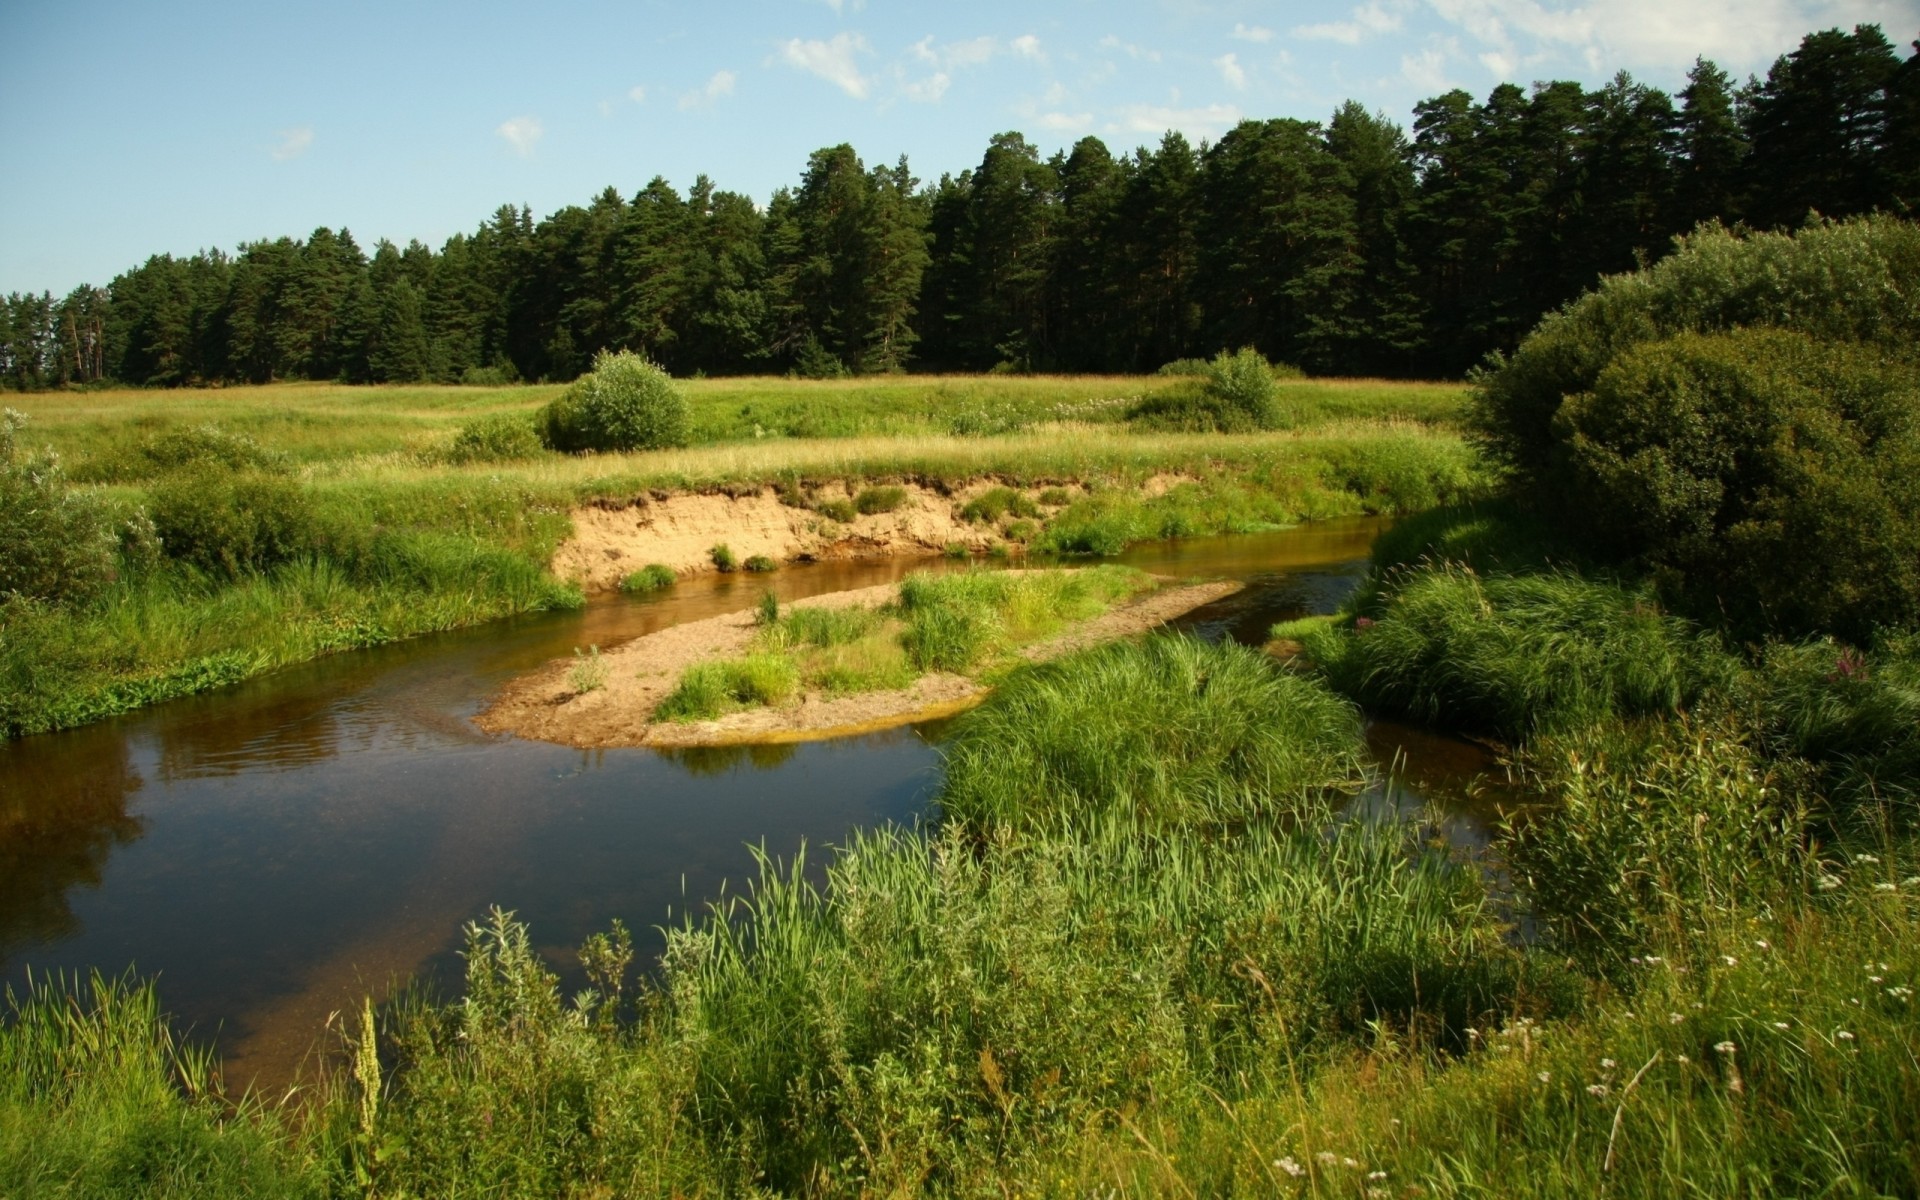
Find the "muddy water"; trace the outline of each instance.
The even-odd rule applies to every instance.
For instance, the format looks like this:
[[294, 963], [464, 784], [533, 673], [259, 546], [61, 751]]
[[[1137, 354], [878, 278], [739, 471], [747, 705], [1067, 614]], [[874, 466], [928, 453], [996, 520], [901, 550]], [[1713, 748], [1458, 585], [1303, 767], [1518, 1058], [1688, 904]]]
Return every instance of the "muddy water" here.
[[[547, 955], [565, 971], [580, 940], [620, 916], [650, 951], [662, 926], [751, 873], [754, 844], [780, 856], [841, 841], [852, 828], [916, 819], [937, 784], [936, 729], [918, 728], [801, 746], [666, 753], [645, 749], [588, 752], [479, 734], [469, 720], [502, 681], [580, 646], [614, 644], [677, 623], [750, 607], [768, 586], [785, 599], [883, 583], [937, 561], [810, 564], [770, 576], [693, 579], [647, 601], [612, 596], [578, 613], [525, 618], [332, 659], [88, 728], [0, 745], [0, 977], [16, 985], [30, 972], [101, 970], [158, 975], [164, 1003], [200, 1036], [217, 1036], [231, 1079], [286, 1079], [335, 1013], [409, 975], [451, 986], [458, 978], [459, 928], [495, 903], [518, 911]], [[1197, 632], [1258, 640], [1273, 619], [1331, 608], [1353, 586], [1378, 523], [1345, 520], [1277, 533], [1142, 546], [1125, 560], [1165, 574], [1246, 578], [1248, 590], [1185, 620]], [[1376, 725], [1375, 752], [1390, 761], [1400, 748], [1434, 778], [1419, 785], [1441, 795], [1487, 765], [1472, 747]], [[1450, 799], [1467, 841], [1478, 824], [1471, 798]], [[1406, 794], [1380, 794], [1368, 803], [1405, 804]]]

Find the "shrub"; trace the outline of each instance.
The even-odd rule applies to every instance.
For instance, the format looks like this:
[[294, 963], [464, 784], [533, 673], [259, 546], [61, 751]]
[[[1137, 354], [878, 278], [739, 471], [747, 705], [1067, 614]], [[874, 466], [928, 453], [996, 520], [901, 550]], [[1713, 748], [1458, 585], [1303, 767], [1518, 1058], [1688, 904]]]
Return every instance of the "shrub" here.
[[502, 413], [480, 417], [464, 424], [456, 435], [448, 452], [449, 461], [460, 464], [517, 461], [538, 456], [544, 448], [534, 422], [524, 414]]
[[18, 445], [18, 434], [27, 418], [9, 408], [0, 413], [0, 599], [13, 596], [58, 602], [82, 599], [100, 590], [112, 577], [117, 538], [109, 514], [95, 498], [69, 489], [56, 456], [25, 454]]
[[592, 645], [584, 655], [576, 646], [574, 653], [575, 661], [568, 674], [569, 684], [575, 693], [584, 694], [604, 687], [608, 679], [608, 668], [596, 645]]
[[741, 565], [744, 570], [751, 573], [766, 573], [775, 571], [778, 565], [775, 560], [768, 556], [756, 554], [747, 557]]
[[780, 604], [774, 592], [769, 590], [762, 593], [756, 609], [755, 623], [763, 628], [772, 628], [779, 624], [781, 615]]
[[[1285, 422], [1279, 406], [1274, 366], [1251, 347], [1230, 354], [1224, 350], [1204, 366], [1194, 384], [1175, 386], [1144, 399], [1129, 411], [1129, 418], [1153, 428], [1231, 432], [1278, 428]], [[1191, 374], [1187, 370], [1169, 371], [1164, 368], [1162, 374]], [[1292, 368], [1279, 369], [1297, 375]]]
[[1020, 518], [1031, 518], [1040, 515], [1037, 506], [1019, 490], [1005, 486], [995, 486], [965, 505], [960, 512], [961, 519], [971, 523], [995, 524], [1008, 515]]
[[1574, 728], [1615, 718], [1673, 713], [1709, 691], [1730, 686], [1738, 664], [1683, 620], [1662, 614], [1649, 593], [1562, 573], [1520, 576], [1480, 575], [1451, 563], [1409, 569], [1393, 579], [1387, 594], [1349, 629], [1305, 630], [1305, 649], [1339, 690], [1371, 708], [1427, 722], [1519, 739], [1540, 731]]
[[1868, 653], [1825, 639], [1792, 645], [1776, 643], [1767, 647], [1755, 674], [1759, 729], [1771, 750], [1805, 759], [1821, 767], [1825, 794], [1841, 806], [1843, 818], [1862, 808], [1878, 813], [1890, 799], [1907, 824], [1919, 816], [1914, 803], [1920, 799], [1920, 635], [1908, 634], [1889, 638]]
[[948, 755], [941, 805], [949, 816], [976, 826], [994, 824], [1079, 826], [1114, 813], [1151, 824], [1217, 823], [1306, 809], [1325, 792], [1359, 778], [1363, 751], [1359, 713], [1316, 680], [1280, 670], [1259, 653], [1231, 643], [1210, 644], [1184, 637], [1156, 636], [1139, 643], [1119, 643], [1021, 672], [1007, 681], [985, 705], [960, 719]]
[[1564, 399], [1592, 391], [1603, 370], [1632, 346], [1689, 332], [1711, 333], [1761, 325], [1790, 329], [1824, 342], [1868, 343], [1910, 357], [1920, 337], [1920, 226], [1888, 216], [1813, 224], [1792, 234], [1733, 232], [1709, 226], [1676, 241], [1676, 252], [1649, 269], [1604, 279], [1599, 288], [1545, 318], [1509, 359], [1497, 361], [1477, 378], [1468, 421], [1489, 451], [1517, 473], [1523, 485], [1551, 489], [1560, 436], [1553, 423]]
[[896, 511], [905, 501], [908, 495], [903, 487], [891, 485], [865, 487], [853, 500], [854, 507], [861, 515], [872, 515]]
[[731, 573], [737, 569], [738, 561], [734, 553], [726, 543], [718, 543], [709, 549], [709, 557], [716, 569], [722, 573]]
[[552, 402], [545, 411], [542, 438], [551, 448], [564, 451], [633, 451], [686, 445], [690, 420], [687, 399], [664, 370], [633, 352], [602, 352], [596, 357], [593, 370]]
[[631, 573], [624, 578], [621, 585], [623, 591], [634, 593], [644, 593], [663, 589], [672, 585], [677, 581], [677, 575], [672, 568], [657, 563], [650, 564], [639, 571]]
[[1566, 399], [1555, 421], [1561, 463], [1553, 484], [1570, 525], [1590, 544], [1619, 557], [1634, 557], [1663, 573], [1675, 595], [1695, 612], [1723, 615], [1746, 633], [1829, 631], [1864, 642], [1877, 626], [1920, 622], [1920, 367], [1889, 363], [1876, 347], [1821, 344], [1803, 333], [1763, 329], [1711, 335], [1686, 334], [1633, 346], [1606, 365], [1589, 391]]
[[152, 490], [152, 522], [168, 557], [230, 579], [267, 569], [311, 551], [315, 525], [305, 495], [298, 485], [284, 478], [259, 474], [231, 475], [217, 471], [199, 471], [172, 476]]
[[685, 670], [674, 691], [661, 701], [654, 713], [654, 720], [690, 721], [711, 719], [742, 708], [780, 704], [791, 698], [798, 690], [799, 681], [796, 665], [786, 655], [770, 651], [752, 654], [739, 659], [698, 664]]

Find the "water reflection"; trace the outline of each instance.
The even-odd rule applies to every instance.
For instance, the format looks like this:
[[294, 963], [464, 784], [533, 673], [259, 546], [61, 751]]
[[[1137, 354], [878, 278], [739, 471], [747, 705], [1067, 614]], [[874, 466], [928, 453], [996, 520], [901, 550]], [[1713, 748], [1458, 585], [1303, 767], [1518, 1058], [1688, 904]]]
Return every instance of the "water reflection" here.
[[47, 738], [0, 746], [0, 855], [0, 964], [19, 947], [75, 937], [82, 927], [69, 899], [75, 891], [99, 887], [112, 851], [140, 837], [144, 822], [127, 812], [128, 799], [143, 786], [123, 739], [107, 731], [89, 730], [56, 753]]

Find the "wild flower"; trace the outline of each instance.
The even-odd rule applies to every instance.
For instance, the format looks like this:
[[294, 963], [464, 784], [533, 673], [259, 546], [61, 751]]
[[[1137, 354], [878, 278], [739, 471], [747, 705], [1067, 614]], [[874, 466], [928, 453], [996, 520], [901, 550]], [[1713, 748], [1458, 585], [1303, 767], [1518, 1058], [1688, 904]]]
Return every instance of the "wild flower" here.
[[1357, 1169], [1362, 1165], [1354, 1159], [1350, 1157], [1343, 1157], [1340, 1164], [1349, 1169]]
[[1601, 1067], [1606, 1070], [1613, 1070], [1617, 1065], [1616, 1061], [1610, 1058], [1603, 1058], [1600, 1063]]
[[1669, 1023], [1677, 1025], [1683, 1022], [1685, 1018], [1682, 1014], [1676, 1012], [1669, 1014]]
[[1304, 1175], [1307, 1171], [1289, 1155], [1273, 1161], [1273, 1166], [1294, 1178], [1298, 1178]]
[[1874, 884], [1875, 890], [1884, 891], [1892, 891], [1896, 890], [1896, 884], [1889, 882], [1878, 882]]
[[1362, 616], [1355, 619], [1354, 626], [1356, 632], [1364, 632], [1372, 628], [1375, 624], [1374, 619]]
[[1832, 890], [1841, 886], [1841, 880], [1830, 874], [1822, 874], [1816, 881], [1817, 887], [1821, 890]]
[[1773, 1022], [1773, 1027], [1782, 1031], [1788, 1030], [1790, 1027], [1788, 1023], [1776, 1021], [1777, 1022]]
[[1737, 1046], [1731, 1041], [1724, 1040], [1715, 1044], [1714, 1048], [1718, 1053], [1725, 1054], [1732, 1054], [1736, 1052]]
[[1549, 1082], [1551, 1078], [1551, 1073], [1547, 1071], [1539, 1071], [1536, 1076], [1537, 1080], [1543, 1084]]
[[1676, 1055], [1676, 1061], [1683, 1065], [1689, 1064], [1691, 1061], [1690, 1056], [1684, 1054]]
[[1324, 1167], [1332, 1167], [1338, 1160], [1338, 1156], [1329, 1151], [1321, 1151], [1316, 1154], [1316, 1158]]
[[1851, 648], [1846, 648], [1837, 656], [1833, 670], [1827, 676], [1827, 682], [1865, 680], [1868, 675], [1869, 667], [1866, 659], [1857, 651]]
[[1368, 1173], [1366, 1177], [1368, 1181], [1373, 1182], [1384, 1181], [1387, 1177], [1387, 1172], [1384, 1170], [1375, 1170]]
[[1852, 857], [1855, 863], [1875, 865], [1879, 864], [1881, 860], [1877, 856], [1867, 853], [1857, 853]]
[[1851, 1031], [1841, 1030], [1836, 1035], [1839, 1040], [1847, 1041], [1851, 1041], [1855, 1039], [1855, 1035]]
[[1587, 1086], [1586, 1090], [1588, 1094], [1597, 1097], [1604, 1097], [1609, 1094], [1610, 1090], [1607, 1084], [1601, 1083], [1595, 1083]]
[[1913, 992], [1911, 988], [1897, 985], [1886, 989], [1887, 994], [1893, 998], [1903, 1000], [1912, 996]]
[[1729, 967], [1733, 967], [1738, 965], [1738, 959], [1734, 956], [1722, 954], [1721, 958], [1724, 964]]
[[1769, 942], [1763, 939], [1755, 941], [1754, 945], [1759, 949], [1764, 951], [1771, 949]]

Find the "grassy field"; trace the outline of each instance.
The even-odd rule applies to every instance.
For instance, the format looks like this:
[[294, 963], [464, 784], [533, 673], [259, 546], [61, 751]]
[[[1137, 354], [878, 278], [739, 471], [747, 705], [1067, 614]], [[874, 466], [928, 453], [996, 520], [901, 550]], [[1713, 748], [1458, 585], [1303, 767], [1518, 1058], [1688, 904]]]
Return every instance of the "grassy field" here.
[[[209, 423], [253, 438], [304, 465], [391, 454], [431, 456], [447, 447], [462, 423], [500, 413], [533, 413], [564, 390], [564, 385], [528, 385], [498, 388], [437, 386], [348, 386], [317, 382], [171, 391], [124, 389], [12, 395], [6, 403], [32, 418], [33, 437], [58, 449], [78, 478], [88, 476], [87, 463], [111, 458], [132, 440]], [[1122, 423], [1128, 403], [1178, 383], [1160, 376], [888, 376], [839, 381], [811, 381], [758, 377], [681, 381], [690, 401], [694, 444], [759, 440], [992, 434], [1050, 424], [1105, 425]], [[1450, 426], [1464, 401], [1465, 388], [1458, 384], [1362, 380], [1293, 380], [1279, 383], [1283, 402], [1306, 427], [1355, 418]]]
[[[1464, 396], [1458, 385], [1296, 380], [1280, 384], [1294, 427], [1252, 434], [1144, 432], [1123, 420], [1131, 399], [1173, 384], [1164, 378], [895, 377], [835, 382], [747, 379], [689, 381], [695, 444], [672, 451], [572, 456], [540, 451], [508, 461], [459, 463], [451, 448], [464, 425], [498, 413], [532, 414], [559, 389], [284, 385], [187, 391], [89, 391], [16, 397], [30, 421], [19, 437], [23, 449], [54, 448], [78, 494], [121, 527], [116, 582], [79, 603], [9, 602], [0, 621], [0, 734], [12, 736], [66, 727], [325, 654], [536, 609], [581, 604], [578, 592], [545, 571], [577, 505], [642, 493], [908, 479], [949, 486], [990, 477], [1018, 486], [1084, 482], [1090, 492], [1023, 537], [1039, 552], [1108, 554], [1143, 539], [1256, 530], [1356, 512], [1412, 512], [1478, 495], [1488, 481], [1451, 422]], [[1172, 474], [1187, 482], [1166, 492], [1143, 485]]]

